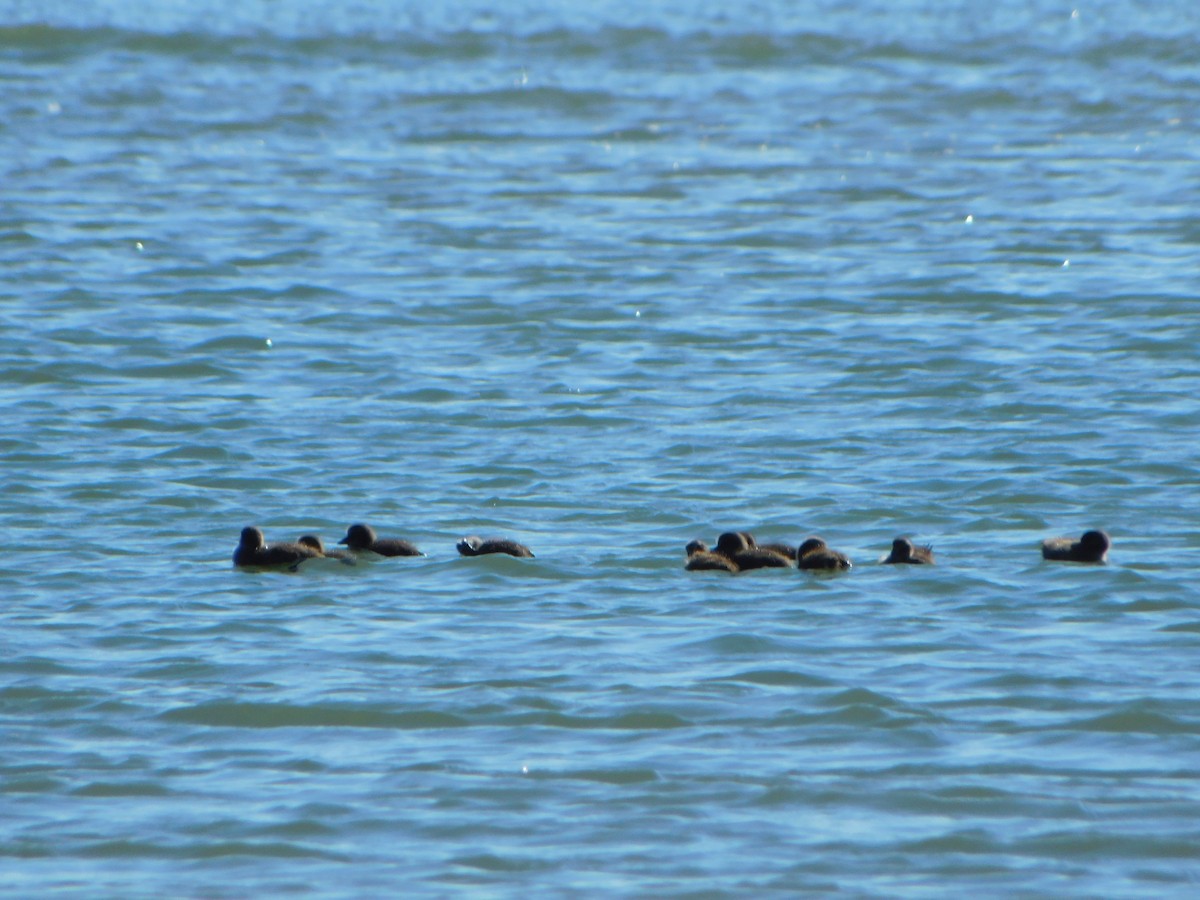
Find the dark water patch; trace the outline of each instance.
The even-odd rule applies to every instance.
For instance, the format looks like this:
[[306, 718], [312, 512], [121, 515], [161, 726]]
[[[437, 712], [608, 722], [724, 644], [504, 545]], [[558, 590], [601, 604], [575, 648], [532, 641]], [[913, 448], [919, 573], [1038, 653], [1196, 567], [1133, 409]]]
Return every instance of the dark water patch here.
[[[280, 640], [284, 641], [295, 638], [296, 634], [292, 629], [279, 624], [254, 620], [248, 617], [232, 618], [225, 617], [220, 621], [209, 624], [192, 623], [187, 626], [172, 630], [163, 629], [163, 632], [179, 639], [189, 634], [199, 637], [203, 641], [225, 638], [233, 639], [243, 637]], [[228, 556], [222, 554], [219, 560], [205, 560], [205, 562], [218, 562], [221, 568], [233, 569], [231, 560], [232, 549]]]
[[850, 703], [825, 713], [791, 713], [779, 716], [771, 723], [773, 727], [800, 727], [831, 726], [894, 730], [903, 730], [909, 737], [918, 739], [924, 746], [936, 746], [944, 742], [936, 731], [931, 730], [928, 726], [946, 722], [944, 718], [923, 710], [909, 709], [893, 709], [876, 706], [869, 703]]
[[[1130, 706], [1099, 716], [1073, 722], [1068, 726], [1073, 730], [1103, 732], [1122, 734], [1156, 734], [1160, 735], [1183, 734], [1200, 734], [1200, 722], [1191, 722], [1182, 720], [1151, 709]], [[1060, 724], [1052, 727], [1057, 729], [1065, 726]]]
[[290, 491], [298, 489], [295, 481], [261, 475], [257, 477], [225, 476], [199, 477], [176, 479], [174, 483], [188, 487], [233, 492], [239, 495], [257, 496], [265, 491]]
[[1009, 850], [1022, 855], [1041, 856], [1058, 859], [1091, 859], [1102, 860], [1131, 859], [1135, 860], [1164, 859], [1195, 860], [1200, 846], [1200, 832], [1165, 835], [1149, 835], [1132, 832], [1123, 833], [1119, 830], [1088, 830], [1045, 833], [1030, 837], [1014, 840]]
[[[476, 682], [455, 682], [439, 683], [434, 686], [440, 689], [455, 690], [482, 688], [497, 690], [547, 690], [556, 688], [567, 684], [572, 679], [567, 675], [550, 675], [538, 677], [531, 677], [523, 679], [495, 678], [486, 679]], [[537, 704], [544, 704], [549, 702], [545, 698], [539, 697], [534, 699]]]
[[1161, 627], [1159, 631], [1167, 633], [1183, 633], [1187, 634], [1200, 633], [1200, 621], [1185, 622], [1177, 623]]
[[559, 772], [550, 772], [539, 770], [529, 773], [531, 778], [546, 780], [557, 780], [562, 779], [586, 781], [619, 786], [653, 783], [659, 780], [659, 775], [655, 770], [642, 768], [622, 768], [620, 769], [582, 769]]
[[441, 729], [462, 727], [470, 723], [458, 716], [431, 710], [416, 710], [403, 712], [330, 705], [310, 705], [222, 702], [213, 702], [169, 710], [159, 715], [163, 720], [219, 727], [258, 728], [308, 727], [331, 728]]
[[5, 382], [23, 386], [54, 385], [85, 387], [103, 381], [111, 381], [119, 372], [105, 365], [76, 361], [68, 363], [51, 363], [47, 364], [9, 367], [0, 370], [0, 383]]
[[289, 842], [254, 842], [224, 841], [208, 843], [167, 844], [127, 839], [89, 843], [75, 848], [75, 852], [86, 858], [136, 859], [149, 858], [210, 860], [231, 857], [246, 857], [254, 859], [319, 859], [334, 862], [349, 862], [349, 856]]
[[902, 853], [938, 856], [949, 854], [991, 855], [1005, 852], [1004, 842], [983, 829], [970, 828], [951, 832], [930, 838], [902, 842], [894, 848]]
[[[498, 90], [447, 93], [429, 92], [408, 95], [405, 99], [406, 105], [437, 105], [456, 113], [466, 113], [476, 106], [485, 106], [491, 114], [510, 109], [521, 110], [551, 111], [560, 115], [576, 115], [587, 118], [598, 115], [612, 103], [613, 97], [608, 92], [594, 89], [584, 90], [553, 87], [517, 87]], [[489, 134], [478, 136], [490, 143], [493, 136]], [[510, 135], [510, 139], [528, 137], [525, 135]]]
[[13, 658], [0, 660], [0, 673], [21, 676], [41, 676], [78, 674], [75, 669], [65, 663], [44, 657], [30, 656], [21, 656]]
[[[1189, 600], [1177, 599], [1140, 599], [1125, 603], [1116, 603], [1111, 605], [1125, 612], [1134, 613], [1149, 613], [1168, 612], [1183, 609], [1192, 609], [1195, 604]], [[1098, 591], [1096, 600], [1103, 599], [1105, 592]]]
[[547, 861], [528, 858], [506, 857], [490, 853], [463, 855], [449, 860], [451, 865], [488, 872], [503, 873], [512, 873], [546, 871], [554, 869], [555, 865]]
[[829, 687], [833, 682], [829, 679], [791, 670], [766, 669], [747, 671], [711, 679], [713, 681], [741, 682], [758, 685], [778, 687]]
[[38, 24], [0, 26], [0, 48], [29, 62], [41, 64], [61, 63], [77, 56], [89, 54], [99, 48], [111, 46], [120, 34], [113, 30], [98, 28], [77, 29]]
[[215, 680], [222, 672], [221, 667], [196, 659], [184, 659], [175, 660], [163, 660], [131, 672], [132, 677], [145, 679], [153, 682], [172, 683], [183, 683]]
[[539, 712], [535, 713], [521, 713], [506, 717], [507, 724], [532, 725], [573, 730], [659, 731], [690, 727], [692, 723], [675, 714], [667, 712], [632, 712], [607, 716], [593, 716], [571, 715], [554, 712]]
[[23, 229], [4, 229], [0, 231], [0, 245], [28, 246], [37, 244], [40, 240], [37, 236]]
[[175, 419], [163, 417], [118, 416], [106, 418], [98, 424], [102, 428], [113, 431], [125, 431], [143, 433], [153, 433], [194, 434], [196, 430], [196, 423], [183, 419]]
[[45, 776], [30, 775], [26, 776], [9, 776], [5, 774], [0, 774], [0, 794], [6, 795], [15, 794], [48, 794], [57, 795], [63, 792], [66, 782], [61, 779]]
[[263, 336], [239, 335], [229, 335], [208, 339], [188, 347], [184, 352], [190, 356], [202, 356], [230, 351], [235, 352], [265, 352], [271, 350], [272, 342]]
[[705, 656], [720, 658], [747, 656], [786, 655], [791, 652], [791, 648], [776, 640], [746, 633], [734, 633], [704, 639], [682, 645], [679, 649]]
[[119, 371], [124, 377], [135, 378], [197, 381], [195, 380], [234, 380], [236, 375], [233, 371], [208, 362], [192, 360], [183, 362], [154, 365], [123, 367]]
[[461, 392], [440, 388], [427, 387], [425, 388], [413, 388], [398, 392], [380, 394], [380, 399], [384, 401], [417, 404], [461, 403], [466, 399]]
[[72, 795], [82, 797], [161, 797], [170, 796], [171, 792], [162, 784], [155, 782], [93, 782], [71, 791]]
[[273, 825], [267, 825], [251, 830], [252, 836], [267, 838], [275, 838], [294, 841], [305, 841], [321, 839], [327, 841], [334, 841], [342, 835], [341, 829], [320, 821], [316, 821], [310, 818], [304, 818]]
[[24, 716], [57, 713], [88, 708], [105, 699], [103, 694], [82, 689], [58, 690], [37, 685], [14, 686], [0, 688], [0, 711], [9, 716]]
[[[240, 272], [235, 266], [221, 262], [203, 264], [189, 265], [169, 265], [151, 270], [144, 276], [147, 281], [158, 280], [172, 285], [182, 281], [223, 281], [237, 278]], [[223, 297], [230, 305], [242, 303], [243, 299], [235, 290], [206, 289], [202, 293], [211, 298]], [[196, 295], [200, 292], [192, 290], [187, 294]]]

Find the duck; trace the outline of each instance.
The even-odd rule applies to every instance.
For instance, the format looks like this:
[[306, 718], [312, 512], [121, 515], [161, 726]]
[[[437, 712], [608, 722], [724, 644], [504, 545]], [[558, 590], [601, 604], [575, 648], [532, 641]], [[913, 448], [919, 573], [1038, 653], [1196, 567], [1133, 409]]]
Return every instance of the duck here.
[[763, 568], [785, 568], [793, 565], [790, 558], [770, 548], [758, 546], [753, 536], [747, 532], [726, 532], [719, 536], [715, 552], [732, 560], [740, 572]]
[[338, 542], [355, 552], [366, 551], [371, 551], [380, 555], [389, 557], [404, 556], [423, 556], [424, 554], [410, 542], [402, 539], [378, 538], [374, 530], [368, 525], [359, 523], [350, 526], [345, 537]]
[[852, 568], [852, 563], [846, 555], [838, 551], [831, 549], [823, 539], [818, 537], [809, 537], [797, 549], [797, 562], [798, 568], [806, 570], [846, 570]]
[[686, 545], [687, 561], [684, 568], [689, 571], [723, 571], [731, 573], [738, 572], [737, 564], [731, 559], [719, 553], [712, 552], [703, 540], [693, 540]]
[[315, 551], [317, 556], [336, 559], [352, 564], [354, 560], [354, 554], [348, 551], [333, 549], [326, 549], [321, 538], [312, 534], [304, 534], [298, 538], [296, 543], [301, 546], [310, 548]]
[[793, 545], [788, 544], [784, 542], [768, 542], [755, 545], [757, 548], [770, 551], [785, 557], [789, 562], [794, 561], [797, 557], [797, 548]]
[[928, 545], [924, 546], [914, 545], [910, 539], [898, 537], [893, 540], [891, 553], [888, 557], [882, 560], [882, 564], [925, 564], [930, 565], [934, 564], [932, 547]]
[[783, 556], [790, 561], [794, 561], [796, 557], [796, 548], [789, 544], [781, 542], [775, 542], [759, 543], [751, 532], [742, 531], [736, 533], [745, 538], [750, 549], [759, 549], [768, 550]]
[[1090, 563], [1106, 563], [1107, 553], [1111, 546], [1111, 540], [1108, 534], [1101, 530], [1090, 530], [1083, 533], [1078, 541], [1067, 537], [1050, 538], [1043, 541], [1041, 551], [1044, 559]]
[[267, 544], [262, 529], [252, 526], [246, 526], [241, 532], [239, 543], [233, 554], [233, 562], [236, 567], [285, 567], [294, 569], [305, 560], [319, 556], [318, 552], [309, 547], [294, 543], [283, 542], [271, 545]]
[[471, 536], [462, 539], [456, 545], [458, 552], [463, 556], [476, 556], [488, 554], [506, 554], [514, 557], [525, 558], [531, 558], [535, 556], [528, 547], [513, 540], [502, 538], [496, 538], [482, 539], [477, 536]]

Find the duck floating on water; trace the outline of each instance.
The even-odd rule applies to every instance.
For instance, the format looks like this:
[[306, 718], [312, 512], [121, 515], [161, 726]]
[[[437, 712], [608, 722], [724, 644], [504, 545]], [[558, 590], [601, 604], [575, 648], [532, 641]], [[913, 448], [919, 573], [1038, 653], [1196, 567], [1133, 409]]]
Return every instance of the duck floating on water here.
[[1111, 546], [1111, 540], [1105, 531], [1098, 530], [1088, 530], [1077, 540], [1067, 537], [1050, 538], [1043, 541], [1041, 551], [1044, 559], [1088, 563], [1103, 563], [1107, 561], [1107, 553]]
[[263, 532], [259, 527], [247, 526], [241, 532], [239, 543], [233, 554], [233, 565], [240, 567], [274, 567], [297, 568], [301, 562], [321, 555], [311, 547], [296, 543], [284, 542], [268, 545]]
[[359, 523], [350, 526], [345, 537], [338, 542], [355, 552], [370, 551], [386, 557], [409, 556], [421, 556], [425, 555], [408, 540], [388, 538], [378, 538], [371, 526]]

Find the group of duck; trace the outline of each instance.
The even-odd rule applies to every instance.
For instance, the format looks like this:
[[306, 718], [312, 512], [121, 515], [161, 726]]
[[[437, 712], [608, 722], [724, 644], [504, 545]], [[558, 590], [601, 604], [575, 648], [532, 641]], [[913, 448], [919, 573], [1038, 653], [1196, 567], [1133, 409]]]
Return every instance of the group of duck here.
[[[686, 569], [690, 571], [711, 570], [733, 573], [765, 568], [789, 568], [833, 572], [851, 569], [853, 564], [847, 555], [829, 547], [821, 537], [809, 537], [797, 547], [784, 543], [758, 543], [750, 532], [722, 533], [712, 549], [702, 540], [693, 540], [686, 545]], [[297, 541], [268, 544], [261, 528], [250, 526], [243, 529], [233, 556], [234, 565], [240, 567], [296, 569], [304, 561], [315, 558], [333, 558], [353, 564], [360, 555], [371, 554], [385, 557], [424, 556], [410, 541], [394, 538], [380, 538], [370, 526], [359, 523], [350, 526], [338, 544], [346, 546], [348, 550], [326, 549], [320, 537], [312, 534], [301, 535]], [[1105, 563], [1111, 540], [1103, 530], [1088, 530], [1078, 540], [1064, 537], [1046, 539], [1040, 547], [1044, 559], [1088, 563]], [[482, 538], [472, 536], [461, 539], [455, 546], [461, 556], [500, 554], [530, 559], [535, 555], [524, 545], [506, 538]], [[916, 545], [906, 537], [897, 537], [888, 556], [879, 561], [884, 564], [934, 565], [933, 547]]]
[[[359, 523], [350, 526], [338, 544], [346, 546], [348, 550], [326, 549], [319, 535], [304, 534], [294, 542], [267, 543], [263, 532], [259, 527], [249, 526], [242, 530], [239, 543], [233, 554], [234, 566], [258, 568], [286, 568], [294, 570], [302, 563], [312, 558], [335, 558], [352, 565], [360, 555], [371, 554], [386, 557], [401, 557], [424, 556], [425, 554], [409, 541], [396, 538], [379, 538], [371, 526]], [[458, 552], [465, 557], [499, 553], [521, 558], [531, 558], [535, 555], [525, 546], [515, 541], [503, 538], [482, 539], [476, 536], [462, 538], [456, 545]]]
[[[820, 537], [809, 537], [797, 547], [784, 543], [759, 544], [750, 532], [725, 532], [719, 536], [715, 547], [711, 549], [704, 541], [694, 540], [686, 545], [687, 560], [685, 567], [688, 571], [713, 570], [735, 573], [764, 568], [797, 568], [805, 570], [835, 572], [852, 568], [852, 562], [846, 554], [833, 549]], [[1041, 551], [1043, 559], [1088, 563], [1105, 563], [1111, 543], [1109, 536], [1101, 530], [1088, 530], [1078, 540], [1062, 536], [1042, 541]], [[931, 546], [918, 546], [906, 537], [898, 537], [893, 540], [891, 553], [879, 561], [883, 564], [905, 564], [934, 565], [934, 554]]]

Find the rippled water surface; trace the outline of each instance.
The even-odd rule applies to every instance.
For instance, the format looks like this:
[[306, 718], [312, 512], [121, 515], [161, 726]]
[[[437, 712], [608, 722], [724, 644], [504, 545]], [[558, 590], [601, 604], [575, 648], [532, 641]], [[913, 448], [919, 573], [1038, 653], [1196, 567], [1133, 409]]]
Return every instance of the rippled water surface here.
[[[751, 3], [454, 4], [454, 10], [367, 1], [345, 10], [292, 1], [236, 4], [0, 3], [0, 513], [9, 549], [0, 576], [0, 890], [10, 895], [207, 896], [815, 894], [1192, 897], [1200, 879], [1200, 602], [1195, 594], [1200, 373], [1200, 14], [1192, 3]], [[856, 561], [848, 574], [684, 572], [683, 544], [732, 528], [791, 543], [818, 533]], [[318, 532], [330, 545], [356, 520], [419, 544], [425, 558], [311, 561], [295, 573], [236, 571], [229, 561], [241, 527], [256, 523], [275, 541]], [[1114, 536], [1107, 567], [1042, 562], [1039, 540], [1097, 527]], [[532, 545], [536, 559], [458, 558], [453, 543], [468, 533], [510, 536]], [[936, 567], [877, 566], [897, 534], [935, 545]]]

